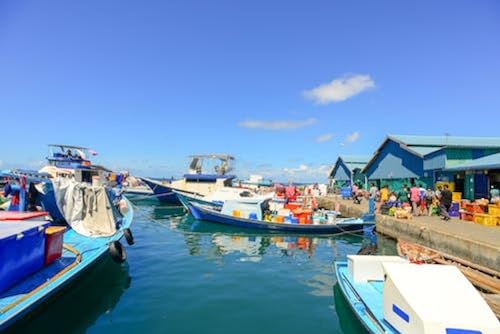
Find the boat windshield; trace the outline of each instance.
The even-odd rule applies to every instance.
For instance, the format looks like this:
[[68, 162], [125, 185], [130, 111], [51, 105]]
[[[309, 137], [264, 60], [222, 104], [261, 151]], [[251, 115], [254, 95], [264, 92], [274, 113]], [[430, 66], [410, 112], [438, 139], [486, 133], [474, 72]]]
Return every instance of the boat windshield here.
[[224, 175], [233, 170], [230, 165], [230, 161], [234, 160], [234, 157], [228, 155], [214, 154], [210, 154], [208, 155], [198, 155], [190, 156], [191, 160], [188, 173], [191, 174], [211, 174]]
[[84, 147], [65, 145], [49, 145], [49, 160], [54, 159], [61, 160], [59, 159], [80, 160], [89, 160], [89, 156], [98, 154], [96, 152], [88, 148]]

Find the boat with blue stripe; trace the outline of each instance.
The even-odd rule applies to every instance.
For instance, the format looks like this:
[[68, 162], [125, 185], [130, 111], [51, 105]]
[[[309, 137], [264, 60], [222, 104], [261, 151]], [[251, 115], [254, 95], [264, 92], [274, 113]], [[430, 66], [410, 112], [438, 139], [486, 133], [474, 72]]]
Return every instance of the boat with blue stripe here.
[[[45, 301], [72, 282], [91, 266], [104, 256], [109, 256], [108, 253], [110, 246], [116, 247], [116, 242], [120, 240], [124, 235], [124, 230], [130, 227], [133, 217], [133, 210], [131, 209], [126, 216], [123, 217], [118, 232], [112, 236], [108, 237], [93, 238], [85, 237], [70, 229], [65, 232], [63, 237], [64, 243], [64, 249], [61, 257], [50, 265], [33, 274], [6, 291], [0, 293], [0, 331], [5, 329], [21, 318], [34, 310], [38, 307]], [[0, 230], [2, 225], [0, 221]]]
[[436, 333], [451, 334], [500, 333], [500, 322], [479, 293], [460, 271], [457, 267], [450, 265], [418, 264], [409, 263], [406, 259], [396, 256], [379, 256], [349, 255], [348, 260], [334, 262], [338, 285], [352, 311], [366, 330], [372, 334], [387, 333], [401, 334], [412, 333], [432, 334]]
[[[254, 204], [243, 204], [236, 201], [228, 201], [220, 208], [215, 206], [205, 205], [191, 201], [187, 203], [189, 211], [195, 219], [212, 222], [225, 225], [241, 227], [267, 231], [299, 233], [304, 234], [325, 234], [356, 233], [371, 232], [374, 226], [373, 222], [365, 222], [359, 218], [340, 218], [333, 224], [299, 224], [284, 222], [274, 222], [262, 220], [262, 213], [258, 211], [262, 203]], [[254, 218], [235, 217], [223, 211], [232, 211], [234, 203], [238, 207], [244, 205], [248, 208], [253, 206]]]
[[[138, 178], [142, 181], [155, 193], [151, 196], [162, 202], [174, 204], [182, 204], [174, 192], [174, 190], [182, 191], [187, 193], [198, 194], [204, 196], [217, 190], [226, 187], [232, 187], [232, 182], [236, 176], [228, 174], [232, 169], [229, 163], [235, 159], [231, 155], [215, 154], [207, 154], [203, 155], [194, 155], [190, 157], [192, 159], [187, 172], [181, 179], [162, 180], [158, 180], [144, 177]], [[207, 173], [208, 164], [213, 166], [215, 173]]]
[[116, 262], [120, 263], [126, 260], [126, 252], [120, 241], [124, 236], [130, 246], [134, 243], [130, 228], [134, 214], [132, 204], [121, 193], [119, 188], [114, 189], [107, 185], [74, 180], [77, 178], [90, 179], [99, 173], [93, 168], [69, 168], [62, 173], [72, 172], [72, 177], [58, 176], [62, 169], [54, 165], [50, 165], [53, 175], [31, 171], [19, 170], [3, 171], [0, 176], [7, 181], [6, 188], [11, 198], [8, 211], [0, 212], [0, 331], [4, 330], [20, 319], [42, 306], [44, 302], [70, 284], [97, 261], [105, 256], [110, 256]]

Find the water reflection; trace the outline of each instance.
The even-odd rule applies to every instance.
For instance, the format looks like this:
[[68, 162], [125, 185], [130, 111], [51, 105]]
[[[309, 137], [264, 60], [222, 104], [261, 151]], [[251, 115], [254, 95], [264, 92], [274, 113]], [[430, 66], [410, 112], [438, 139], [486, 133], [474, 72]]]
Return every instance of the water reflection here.
[[17, 323], [9, 329], [7, 333], [50, 333], [54, 332], [63, 333], [84, 333], [86, 329], [95, 323], [97, 319], [104, 315], [109, 322], [113, 320], [113, 310], [123, 294], [131, 285], [131, 278], [129, 274], [128, 264], [119, 265], [113, 262], [109, 256], [105, 257], [97, 263], [85, 273], [61, 292], [44, 303], [35, 313]]
[[251, 257], [251, 261], [259, 261], [267, 252], [279, 252], [279, 255], [286, 257], [293, 257], [304, 254], [307, 258], [314, 258], [318, 246], [330, 248], [334, 259], [345, 258], [345, 254], [354, 254], [362, 245], [373, 243], [373, 238], [369, 236], [360, 234], [344, 234], [331, 236], [313, 235], [315, 236], [305, 235], [299, 236], [291, 234], [281, 234], [256, 231], [242, 228], [213, 224], [195, 220], [188, 216], [174, 220], [176, 223], [170, 223], [170, 227], [184, 234], [185, 241], [190, 255], [196, 255], [209, 254], [223, 256], [231, 254], [238, 254], [245, 257]]

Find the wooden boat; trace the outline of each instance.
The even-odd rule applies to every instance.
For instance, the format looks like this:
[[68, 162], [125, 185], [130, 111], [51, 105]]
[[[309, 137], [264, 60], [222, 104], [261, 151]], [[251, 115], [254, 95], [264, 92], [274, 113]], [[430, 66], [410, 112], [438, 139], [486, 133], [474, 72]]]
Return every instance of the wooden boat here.
[[451, 255], [445, 254], [433, 249], [399, 239], [397, 245], [398, 255], [407, 258], [412, 262], [421, 263], [431, 263], [453, 265], [457, 267], [482, 294], [484, 298], [498, 317], [500, 319], [500, 272], [478, 265]]
[[[108, 252], [113, 252], [113, 256], [125, 259], [125, 254], [119, 241], [125, 234], [130, 238], [129, 230], [133, 217], [132, 205], [128, 202], [129, 210], [119, 223], [119, 227], [116, 233], [107, 237], [86, 237], [69, 228], [63, 235], [63, 256], [37, 271], [0, 294], [0, 332], [41, 305], [45, 301], [72, 282], [88, 268], [98, 261], [102, 256], [107, 256]], [[2, 229], [2, 221], [0, 221], [0, 232]]]
[[256, 204], [247, 204], [247, 207], [254, 207], [253, 211], [256, 212], [257, 219], [253, 219], [233, 216], [223, 212], [231, 209], [231, 205], [233, 201], [226, 202], [222, 208], [202, 204], [191, 201], [187, 203], [190, 212], [195, 219], [209, 221], [225, 225], [271, 231], [292, 232], [304, 234], [334, 234], [350, 232], [363, 232], [369, 230], [373, 230], [374, 223], [365, 223], [362, 219], [356, 218], [347, 218], [339, 219], [333, 224], [296, 224], [271, 222], [260, 219], [256, 211], [261, 210], [260, 203]]
[[348, 255], [348, 261], [334, 262], [339, 287], [354, 314], [369, 333], [420, 333], [424, 334], [437, 333], [497, 333], [500, 329], [500, 323], [477, 291], [456, 267], [430, 264], [417, 265], [397, 256], [376, 256]]

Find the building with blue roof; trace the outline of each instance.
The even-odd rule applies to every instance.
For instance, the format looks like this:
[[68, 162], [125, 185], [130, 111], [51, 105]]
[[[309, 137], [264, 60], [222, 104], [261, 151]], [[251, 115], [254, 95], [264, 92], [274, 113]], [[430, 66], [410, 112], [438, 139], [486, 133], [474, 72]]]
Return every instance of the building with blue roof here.
[[340, 155], [337, 159], [329, 175], [330, 180], [335, 182], [335, 187], [341, 187], [352, 184], [353, 182], [357, 182], [367, 187], [367, 179], [365, 175], [361, 172], [363, 170], [370, 159], [370, 155], [362, 156], [354, 156]]
[[[452, 170], [453, 167], [468, 163], [474, 160], [489, 156], [500, 152], [500, 137], [469, 137], [388, 135], [362, 171], [369, 180], [377, 181], [381, 185], [387, 184], [393, 190], [399, 190], [403, 184], [409, 184], [416, 182], [423, 186], [434, 186], [439, 183], [448, 183], [451, 189], [463, 193], [465, 198], [487, 197], [490, 184], [496, 182], [484, 173], [457, 171]], [[470, 189], [475, 189], [472, 193]]]

